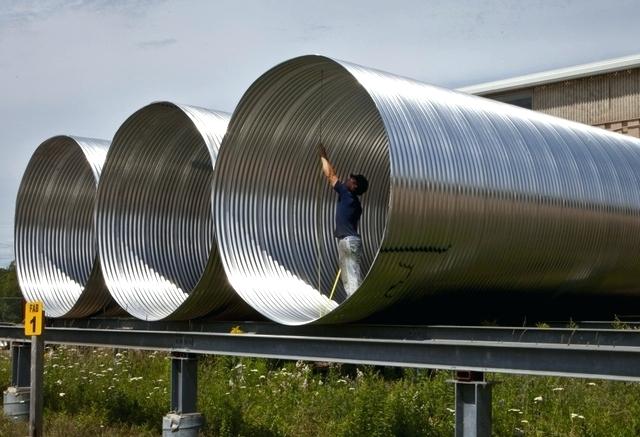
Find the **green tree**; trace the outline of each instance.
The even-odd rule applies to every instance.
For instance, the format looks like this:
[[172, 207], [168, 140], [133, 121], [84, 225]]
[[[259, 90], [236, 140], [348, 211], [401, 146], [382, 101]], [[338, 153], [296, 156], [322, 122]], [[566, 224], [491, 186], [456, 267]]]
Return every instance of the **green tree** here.
[[0, 322], [18, 322], [22, 320], [22, 296], [18, 284], [16, 273], [15, 262], [12, 262], [8, 268], [0, 268]]

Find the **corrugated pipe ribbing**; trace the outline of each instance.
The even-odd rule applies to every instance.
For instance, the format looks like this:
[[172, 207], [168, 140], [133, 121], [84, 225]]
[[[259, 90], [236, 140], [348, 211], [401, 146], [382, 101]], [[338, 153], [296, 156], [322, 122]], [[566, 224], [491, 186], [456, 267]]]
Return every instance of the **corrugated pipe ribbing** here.
[[164, 102], [150, 104], [131, 115], [116, 132], [105, 164], [97, 199], [97, 228], [99, 252], [106, 282], [110, 292], [123, 309], [135, 317], [145, 320], [173, 320], [196, 318], [214, 311], [220, 317], [248, 317], [255, 313], [234, 293], [227, 281], [215, 247], [211, 199], [212, 173], [219, 147], [227, 128], [229, 114], [196, 107]]
[[16, 201], [15, 224], [15, 249], [17, 276], [25, 300], [43, 300], [46, 315], [50, 317], [82, 317], [90, 315], [108, 306], [112, 301], [105, 287], [97, 257], [94, 221], [94, 208], [97, 186], [101, 170], [109, 145], [108, 141], [68, 136], [56, 136], [43, 142], [32, 155], [22, 179]]
[[[286, 61], [267, 72], [250, 86], [233, 114], [214, 170], [214, 226], [223, 264], [232, 286], [251, 306], [274, 321], [292, 325], [314, 322], [331, 323], [359, 320], [400, 301], [428, 305], [428, 296], [455, 290], [478, 295], [486, 291], [510, 293], [638, 293], [640, 230], [640, 140], [477, 97], [466, 95], [350, 63], [319, 56], [305, 56]], [[367, 273], [361, 286], [348, 300], [340, 287], [332, 301], [328, 296], [338, 268], [336, 242], [332, 235], [336, 197], [322, 176], [316, 145], [321, 140], [342, 177], [359, 172], [369, 177], [369, 191], [362, 196], [364, 211], [360, 226], [364, 249], [363, 270]]]

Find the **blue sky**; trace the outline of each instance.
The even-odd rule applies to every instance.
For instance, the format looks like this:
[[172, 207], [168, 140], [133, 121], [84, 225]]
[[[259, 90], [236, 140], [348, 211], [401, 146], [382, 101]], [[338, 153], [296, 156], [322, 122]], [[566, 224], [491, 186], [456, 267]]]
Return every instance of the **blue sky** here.
[[169, 100], [231, 112], [247, 86], [264, 71], [287, 58], [310, 53], [324, 54], [447, 87], [462, 86], [637, 53], [640, 31], [636, 18], [637, 0], [631, 1], [506, 1], [502, 0], [338, 1], [276, 1], [50, 0], [3, 0], [0, 4], [0, 212], [0, 267], [12, 261], [13, 221], [15, 198], [21, 176], [34, 149], [46, 138], [62, 133], [109, 139], [128, 115], [151, 101]]

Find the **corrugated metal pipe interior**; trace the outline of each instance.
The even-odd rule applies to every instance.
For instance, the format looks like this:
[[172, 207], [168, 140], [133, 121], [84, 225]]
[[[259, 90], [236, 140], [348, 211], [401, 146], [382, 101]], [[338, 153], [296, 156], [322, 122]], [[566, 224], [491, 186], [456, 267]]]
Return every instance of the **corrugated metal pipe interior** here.
[[87, 316], [105, 307], [111, 300], [104, 285], [97, 260], [97, 251], [94, 224], [94, 209], [97, 181], [109, 145], [106, 141], [76, 137], [58, 136], [44, 141], [33, 154], [23, 176], [16, 201], [15, 230], [15, 250], [18, 279], [25, 299], [43, 301], [48, 317], [80, 317]]
[[98, 244], [106, 282], [111, 293], [122, 308], [132, 315], [143, 320], [182, 319], [196, 318], [211, 312], [223, 313], [223, 317], [246, 316], [247, 307], [228, 285], [215, 247], [211, 203], [212, 173], [219, 146], [228, 124], [229, 114], [195, 107], [159, 101], [144, 107], [129, 117], [117, 131], [106, 162], [98, 192], [97, 212]]
[[342, 67], [329, 61], [282, 69], [258, 80], [245, 95], [233, 116], [233, 131], [225, 138], [220, 156], [223, 163], [216, 171], [214, 211], [219, 241], [231, 283], [247, 302], [267, 317], [282, 323], [298, 324], [314, 320], [332, 311], [346, 296], [340, 280], [332, 301], [328, 298], [338, 270], [336, 240], [333, 235], [336, 195], [321, 172], [317, 144], [323, 142], [342, 180], [351, 173], [366, 175], [370, 183], [368, 192], [362, 196], [363, 212], [359, 228], [363, 243], [362, 269], [365, 274], [379, 249], [387, 218], [389, 199], [389, 170], [388, 139], [380, 116], [370, 97]]

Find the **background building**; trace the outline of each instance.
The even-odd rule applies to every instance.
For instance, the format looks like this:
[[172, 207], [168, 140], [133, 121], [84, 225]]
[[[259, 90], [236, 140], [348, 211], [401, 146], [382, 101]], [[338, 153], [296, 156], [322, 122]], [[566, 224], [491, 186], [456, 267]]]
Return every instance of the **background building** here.
[[461, 88], [460, 91], [482, 96], [560, 117], [634, 136], [640, 138], [640, 55], [631, 56], [528, 75]]

